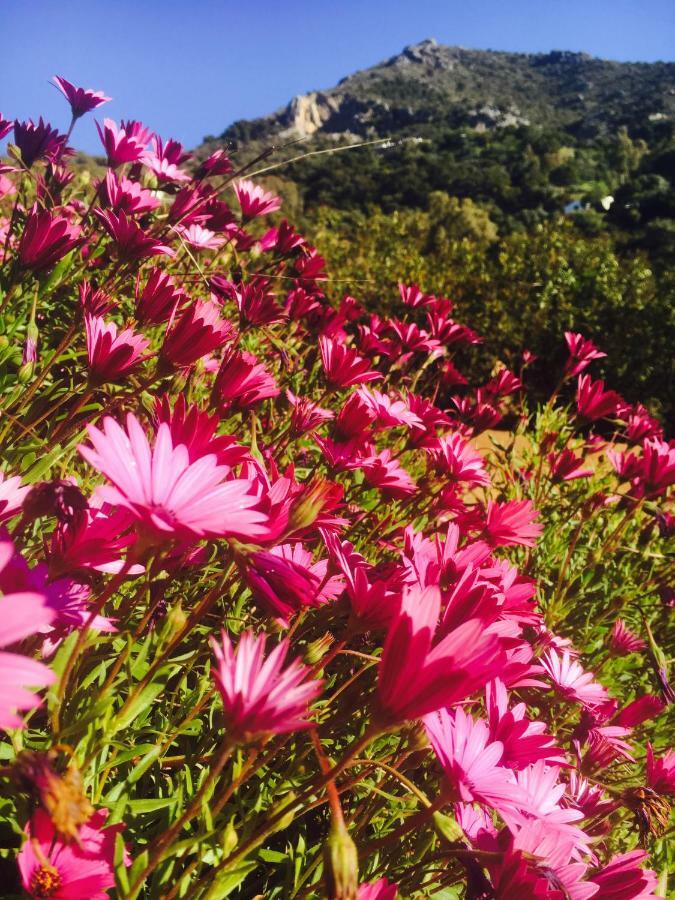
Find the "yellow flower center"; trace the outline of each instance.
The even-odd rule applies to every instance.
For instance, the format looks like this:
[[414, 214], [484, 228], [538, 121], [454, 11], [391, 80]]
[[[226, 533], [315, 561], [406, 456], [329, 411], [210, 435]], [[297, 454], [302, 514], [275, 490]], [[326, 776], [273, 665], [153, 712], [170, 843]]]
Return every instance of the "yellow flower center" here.
[[53, 867], [40, 866], [32, 875], [30, 887], [31, 893], [37, 898], [47, 898], [51, 897], [58, 891], [61, 886], [61, 878], [59, 872]]

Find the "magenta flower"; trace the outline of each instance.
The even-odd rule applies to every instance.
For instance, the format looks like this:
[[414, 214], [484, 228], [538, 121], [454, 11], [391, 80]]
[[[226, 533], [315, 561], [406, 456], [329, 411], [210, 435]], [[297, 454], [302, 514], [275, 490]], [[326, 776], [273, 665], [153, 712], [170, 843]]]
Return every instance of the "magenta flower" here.
[[94, 212], [115, 244], [117, 252], [120, 258], [125, 261], [138, 260], [157, 255], [175, 256], [175, 250], [148, 235], [133, 219], [129, 219], [124, 211], [115, 212], [95, 209]]
[[182, 226], [177, 226], [175, 230], [186, 244], [191, 247], [199, 250], [204, 249], [217, 250], [225, 244], [226, 239], [215, 234], [216, 233], [195, 223], [186, 227]]
[[[136, 535], [133, 529], [135, 518], [126, 508], [111, 508], [107, 503], [97, 507], [95, 499], [86, 511], [68, 522], [59, 524], [53, 533], [48, 553], [48, 565], [50, 578], [55, 579], [67, 574], [73, 575], [91, 570], [109, 573], [117, 573], [123, 568], [125, 551], [136, 542]], [[133, 575], [142, 572], [142, 566], [132, 566], [128, 572]]]
[[550, 471], [550, 476], [553, 481], [568, 481], [593, 476], [593, 469], [583, 467], [584, 458], [575, 456], [574, 450], [565, 449], [560, 454], [552, 453], [548, 454], [547, 459]]
[[334, 388], [343, 388], [348, 386], [370, 382], [382, 378], [381, 374], [369, 368], [369, 362], [361, 357], [353, 350], [333, 339], [321, 334], [319, 338], [319, 347], [326, 379], [329, 385]]
[[396, 900], [398, 892], [397, 885], [390, 883], [384, 876], [375, 882], [361, 884], [358, 889], [357, 900]]
[[658, 885], [658, 876], [654, 871], [642, 868], [640, 864], [646, 860], [648, 855], [645, 851], [638, 849], [613, 857], [608, 864], [589, 878], [591, 884], [598, 886], [597, 900], [646, 900], [657, 897], [655, 891]]
[[216, 456], [218, 465], [233, 467], [249, 459], [250, 451], [245, 447], [237, 443], [231, 435], [215, 435], [220, 420], [217, 415], [210, 415], [195, 405], [187, 406], [184, 394], [179, 394], [172, 408], [166, 395], [156, 400], [154, 410], [154, 424], [157, 430], [163, 422], [169, 426], [174, 446], [182, 443], [187, 449], [191, 463], [202, 457], [211, 454]]
[[[43, 701], [29, 689], [42, 687], [52, 684], [55, 679], [54, 673], [42, 663], [20, 654], [1, 651], [0, 656], [0, 728], [21, 728], [24, 721], [14, 711], [36, 708]], [[55, 611], [49, 607], [47, 599], [42, 593], [21, 591], [7, 594], [0, 599], [0, 647], [6, 647], [39, 633], [55, 619]], [[5, 540], [0, 545], [0, 566], [4, 569], [13, 554], [13, 546]]]
[[484, 536], [493, 546], [521, 545], [532, 548], [543, 531], [543, 526], [535, 521], [537, 514], [531, 501], [527, 500], [519, 501], [508, 501], [501, 503], [489, 500], [487, 505]]
[[125, 329], [118, 334], [117, 327], [113, 322], [106, 323], [102, 317], [87, 316], [85, 318], [86, 338], [90, 379], [95, 383], [101, 384], [114, 381], [134, 371], [143, 360], [142, 355], [151, 342], [142, 335], [134, 333], [131, 328]]
[[0, 112], [0, 140], [7, 136], [12, 130], [14, 126], [11, 120], [6, 120]]
[[479, 619], [470, 620], [448, 634], [434, 645], [433, 640], [440, 613], [440, 593], [437, 587], [421, 588], [416, 586], [404, 591], [400, 608], [389, 627], [379, 668], [378, 683], [379, 716], [386, 722], [393, 723], [421, 717], [469, 697], [497, 675], [504, 660], [498, 638], [488, 633]]
[[136, 309], [136, 315], [140, 323], [161, 324], [173, 318], [178, 310], [190, 299], [182, 288], [177, 287], [171, 276], [155, 266], [150, 270], [143, 290], [140, 289], [140, 272], [137, 278], [135, 291]]
[[118, 178], [112, 169], [109, 169], [102, 184], [103, 190], [103, 197], [114, 211], [118, 212], [122, 211], [130, 215], [140, 215], [158, 208], [160, 203], [150, 190], [143, 188], [140, 184], [125, 177]]
[[66, 217], [51, 214], [47, 209], [39, 209], [36, 204], [27, 217], [24, 229], [19, 246], [19, 262], [23, 267], [39, 271], [50, 267], [69, 253], [79, 242], [81, 231], [79, 225], [72, 225]]
[[87, 432], [93, 446], [79, 445], [78, 450], [89, 463], [108, 478], [112, 485], [100, 489], [100, 497], [114, 505], [128, 509], [149, 539], [159, 542], [182, 538], [238, 536], [243, 539], [254, 540], [267, 535], [267, 516], [258, 510], [259, 499], [252, 494], [251, 482], [241, 479], [229, 478], [230, 470], [217, 464], [215, 455], [207, 455], [191, 463], [187, 448], [181, 444], [174, 446], [168, 424], [160, 424], [153, 448], [135, 415], [128, 413], [126, 433], [110, 416], [104, 419], [102, 431], [90, 424]]
[[210, 176], [226, 175], [233, 171], [232, 164], [227, 154], [223, 149], [214, 151], [200, 166], [198, 172], [198, 178], [204, 178]]
[[76, 119], [88, 112], [99, 107], [112, 99], [108, 97], [102, 92], [76, 87], [64, 78], [60, 76], [54, 76], [52, 80], [67, 100], [70, 105], [73, 119]]
[[385, 495], [395, 499], [401, 499], [416, 493], [417, 486], [406, 470], [392, 456], [391, 450], [387, 448], [379, 453], [356, 460], [353, 467], [358, 467], [363, 471], [365, 480], [367, 484], [380, 490]]
[[489, 486], [490, 478], [486, 471], [483, 457], [475, 451], [470, 443], [462, 438], [461, 434], [455, 433], [451, 435], [445, 435], [432, 442], [427, 443], [424, 449], [428, 452], [435, 469], [453, 483], [462, 482], [469, 485]]
[[361, 387], [356, 391], [364, 404], [372, 409], [378, 429], [402, 426], [409, 428], [420, 428], [424, 425], [418, 415], [412, 412], [406, 399], [390, 395], [384, 394], [379, 391]]
[[568, 651], [564, 651], [561, 658], [554, 649], [549, 649], [540, 661], [559, 693], [568, 699], [590, 707], [597, 706], [608, 700], [608, 695], [605, 687], [594, 680], [593, 674], [585, 671], [579, 662], [572, 658]]
[[319, 680], [307, 680], [310, 670], [295, 658], [284, 668], [289, 641], [281, 641], [265, 660], [266, 635], [255, 636], [252, 632], [245, 632], [240, 636], [237, 647], [233, 648], [230, 638], [223, 629], [220, 644], [212, 637], [211, 644], [216, 660], [213, 676], [222, 699], [228, 737], [240, 743], [245, 743], [265, 735], [286, 733], [310, 727], [312, 723], [307, 718], [308, 704], [320, 694], [323, 682]]
[[118, 127], [113, 120], [106, 118], [102, 128], [97, 121], [96, 125], [101, 141], [106, 152], [108, 165], [113, 169], [125, 163], [140, 161], [143, 155], [148, 133], [142, 134], [138, 130], [134, 132], [129, 126], [139, 123], [128, 123], [126, 129], [123, 123]]
[[509, 709], [507, 691], [501, 679], [496, 679], [486, 687], [486, 704], [488, 712], [488, 721], [491, 741], [500, 741], [504, 749], [500, 764], [516, 770], [521, 769], [541, 759], [549, 763], [565, 764], [566, 760], [563, 751], [555, 746], [555, 739], [547, 734], [545, 722], [532, 721], [526, 716], [527, 708], [525, 703], [518, 703]]
[[591, 340], [586, 339], [580, 334], [569, 331], [566, 331], [565, 338], [570, 356], [565, 367], [565, 374], [571, 378], [579, 374], [594, 360], [606, 357], [607, 354], [599, 350]]
[[291, 430], [294, 435], [301, 435], [314, 430], [326, 422], [334, 418], [334, 413], [330, 410], [321, 407], [308, 398], [296, 396], [287, 388], [286, 396], [292, 408], [291, 417]]
[[266, 192], [262, 187], [255, 185], [251, 180], [240, 180], [233, 185], [241, 210], [244, 219], [252, 219], [278, 210], [281, 206], [281, 199], [270, 192]]
[[483, 391], [487, 397], [502, 398], [523, 389], [523, 382], [507, 368], [503, 368], [484, 385]]
[[640, 493], [648, 497], [655, 497], [662, 493], [675, 482], [675, 442], [667, 442], [654, 438], [643, 441], [643, 455], [642, 466], [639, 476], [639, 485]]
[[24, 500], [31, 487], [30, 485], [22, 486], [20, 475], [7, 478], [4, 473], [0, 470], [0, 522], [4, 522], [11, 518], [20, 510]]
[[58, 837], [49, 815], [43, 809], [37, 809], [26, 828], [26, 838], [17, 859], [24, 889], [34, 898], [52, 898], [56, 900], [78, 900], [83, 897], [89, 900], [108, 900], [108, 889], [115, 886], [114, 864], [116, 835], [124, 829], [124, 825], [120, 824], [104, 827], [108, 814], [108, 809], [98, 809], [80, 829], [77, 842], [66, 843]]
[[[279, 545], [268, 551], [261, 551], [250, 555], [247, 560], [244, 576], [255, 601], [260, 604], [276, 618], [283, 626], [288, 627], [292, 615], [304, 607], [316, 607], [323, 604], [328, 599], [320, 589], [322, 579], [315, 565], [311, 565], [311, 555], [308, 563], [301, 563], [294, 555], [292, 545]], [[326, 567], [325, 561], [322, 568], [324, 576]]]
[[632, 633], [621, 619], [617, 619], [610, 634], [610, 646], [613, 651], [619, 654], [624, 655], [643, 650], [646, 646], [645, 641], [638, 636]]
[[675, 794], [675, 750], [670, 749], [661, 757], [655, 757], [653, 751], [652, 745], [648, 741], [647, 746], [646, 775], [646, 780], [649, 787], [661, 794]]
[[658, 696], [647, 694], [636, 698], [619, 711], [613, 719], [617, 725], [629, 728], [634, 728], [646, 721], [659, 715], [665, 708], [665, 704]]
[[482, 720], [476, 721], [460, 707], [453, 711], [443, 709], [425, 716], [424, 724], [432, 746], [445, 774], [449, 799], [453, 801], [480, 802], [499, 810], [509, 807], [525, 805], [526, 798], [524, 793], [515, 782], [511, 770], [500, 764], [503, 754], [503, 744], [499, 741], [491, 741], [488, 725]]
[[40, 117], [37, 125], [31, 120], [24, 122], [14, 121], [14, 141], [20, 150], [23, 163], [29, 168], [37, 161], [43, 159], [54, 162], [62, 156], [66, 147], [67, 136], [60, 134]]
[[143, 155], [142, 160], [143, 164], [152, 171], [160, 182], [182, 182], [190, 180], [190, 175], [179, 168], [180, 164], [189, 158], [190, 154], [185, 152], [181, 144], [170, 138], [165, 144], [160, 137], [153, 137], [153, 151]]
[[579, 376], [576, 397], [578, 413], [582, 418], [593, 421], [615, 415], [623, 401], [617, 392], [604, 390], [604, 380], [593, 381], [589, 374]]
[[406, 285], [400, 282], [398, 286], [401, 299], [404, 304], [413, 308], [428, 306], [433, 306], [436, 302], [436, 296], [423, 293], [416, 284]]
[[230, 322], [220, 317], [218, 306], [211, 302], [197, 301], [185, 309], [167, 330], [160, 353], [161, 359], [171, 367], [186, 367], [232, 340], [236, 333], [234, 328]]
[[281, 391], [272, 375], [266, 368], [253, 354], [232, 348], [223, 357], [214, 386], [213, 394], [221, 410], [227, 411], [247, 408], [269, 398], [278, 396]]

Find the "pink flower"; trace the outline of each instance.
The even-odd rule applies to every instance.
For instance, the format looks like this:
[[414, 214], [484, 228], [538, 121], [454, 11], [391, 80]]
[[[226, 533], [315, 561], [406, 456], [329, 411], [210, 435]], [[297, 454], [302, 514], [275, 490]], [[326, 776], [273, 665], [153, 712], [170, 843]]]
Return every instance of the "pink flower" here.
[[522, 828], [528, 828], [530, 822], [534, 819], [541, 829], [541, 834], [556, 835], [561, 842], [567, 842], [582, 851], [590, 840], [574, 822], [582, 821], [584, 814], [580, 810], [561, 806], [566, 789], [565, 783], [559, 781], [560, 767], [550, 766], [542, 758], [539, 761], [515, 772], [516, 781], [523, 794], [523, 800], [516, 809], [502, 809], [502, 814], [513, 833]]
[[397, 885], [390, 883], [384, 876], [375, 882], [361, 884], [358, 889], [357, 900], [396, 900], [397, 894]]
[[133, 219], [129, 219], [124, 211], [115, 212], [95, 209], [94, 212], [115, 244], [119, 256], [124, 260], [138, 260], [157, 255], [175, 256], [175, 250], [148, 235]]
[[281, 199], [270, 192], [266, 192], [262, 187], [255, 185], [251, 180], [240, 180], [233, 185], [241, 210], [244, 219], [250, 219], [276, 211], [281, 207]]
[[402, 302], [412, 308], [416, 308], [426, 306], [433, 306], [437, 298], [433, 295], [424, 294], [416, 284], [406, 285], [399, 283], [398, 287]]
[[135, 334], [131, 328], [126, 329], [118, 334], [116, 325], [112, 322], [106, 323], [103, 317], [85, 316], [85, 327], [90, 379], [94, 382], [100, 384], [114, 381], [132, 372], [142, 361], [142, 355], [151, 342], [142, 335]]
[[181, 288], [177, 287], [170, 275], [155, 267], [150, 270], [145, 286], [141, 292], [140, 287], [140, 272], [137, 278], [135, 291], [136, 305], [136, 315], [140, 323], [161, 324], [173, 318], [176, 313], [188, 300], [188, 296]]
[[615, 415], [622, 401], [620, 395], [613, 391], [604, 391], [604, 380], [593, 381], [589, 374], [579, 376], [576, 398], [578, 413], [582, 418], [593, 421]]
[[483, 720], [476, 721], [460, 707], [453, 711], [442, 709], [424, 717], [424, 724], [432, 746], [445, 774], [450, 799], [468, 802], [480, 802], [499, 810], [505, 806], [521, 805], [525, 799], [523, 792], [514, 781], [511, 771], [499, 764], [503, 754], [503, 745], [498, 741], [491, 741], [488, 726]]
[[119, 128], [113, 120], [106, 118], [102, 129], [97, 121], [96, 126], [102, 143], [107, 155], [107, 163], [113, 169], [125, 163], [138, 161], [142, 158], [147, 140], [147, 133], [135, 132], [132, 126], [138, 123], [128, 123], [126, 129], [123, 122]]
[[274, 378], [266, 368], [253, 354], [232, 348], [224, 356], [214, 386], [213, 393], [221, 409], [226, 410], [242, 409], [279, 395], [280, 390]]
[[361, 357], [353, 350], [331, 338], [321, 335], [319, 339], [319, 347], [326, 379], [329, 385], [334, 388], [342, 388], [357, 384], [365, 383], [382, 378], [382, 374], [369, 369], [369, 362]]
[[550, 763], [566, 764], [564, 754], [555, 744], [554, 738], [546, 734], [546, 726], [544, 722], [532, 721], [526, 716], [527, 707], [525, 703], [519, 703], [508, 709], [508, 694], [501, 679], [496, 679], [486, 686], [486, 700], [491, 741], [500, 741], [503, 747], [502, 764], [512, 769], [521, 769], [538, 760], [542, 759]]
[[523, 389], [523, 382], [507, 368], [501, 368], [498, 373], [487, 382], [483, 389], [485, 395], [489, 397], [500, 398], [504, 397]]
[[621, 619], [617, 619], [614, 624], [610, 637], [610, 646], [613, 651], [623, 655], [639, 651], [645, 648], [646, 644], [644, 640], [632, 633]]
[[370, 390], [364, 386], [356, 391], [364, 403], [372, 409], [375, 415], [378, 428], [385, 428], [403, 426], [410, 428], [416, 427], [421, 428], [423, 423], [421, 419], [411, 410], [406, 400], [400, 397], [384, 394], [376, 390]]
[[188, 449], [181, 443], [174, 446], [168, 424], [161, 423], [153, 448], [135, 415], [128, 413], [126, 433], [111, 417], [104, 418], [102, 431], [88, 424], [88, 434], [93, 447], [79, 445], [78, 450], [91, 465], [106, 476], [113, 486], [100, 488], [100, 496], [106, 501], [129, 510], [150, 539], [160, 541], [184, 538], [233, 536], [254, 540], [267, 534], [267, 517], [257, 509], [259, 499], [251, 493], [251, 482], [241, 479], [228, 479], [230, 469], [217, 465], [216, 456], [208, 455], [190, 463]]
[[537, 514], [531, 501], [527, 500], [519, 501], [509, 501], [501, 503], [489, 500], [487, 506], [484, 534], [485, 538], [494, 546], [522, 545], [528, 547], [533, 547], [543, 530], [543, 525], [535, 522]]
[[0, 522], [4, 522], [11, 518], [21, 509], [24, 499], [31, 488], [31, 485], [21, 486], [21, 476], [14, 476], [7, 478], [4, 473], [0, 471]]
[[210, 176], [226, 175], [233, 171], [232, 164], [227, 154], [223, 149], [214, 151], [201, 165], [198, 172], [198, 178], [204, 178]]
[[102, 92], [76, 87], [71, 83], [61, 76], [54, 76], [53, 81], [57, 87], [65, 97], [70, 105], [73, 119], [76, 119], [88, 112], [99, 107], [112, 99], [108, 97]]
[[14, 126], [11, 120], [6, 120], [0, 112], [0, 140], [7, 136], [12, 130]]
[[387, 448], [380, 453], [357, 460], [355, 466], [362, 469], [365, 480], [370, 486], [379, 489], [386, 495], [399, 500], [416, 492], [417, 486], [410, 476], [397, 460], [392, 458], [391, 450]]
[[214, 232], [195, 223], [187, 227], [177, 226], [175, 230], [186, 244], [191, 247], [199, 250], [204, 249], [217, 250], [225, 244], [226, 238], [217, 236]]
[[605, 687], [594, 680], [593, 674], [585, 671], [579, 662], [573, 659], [568, 651], [564, 651], [561, 657], [551, 648], [541, 659], [541, 663], [554, 684], [556, 690], [566, 698], [591, 707], [602, 704], [608, 700], [608, 695]]
[[58, 160], [64, 153], [66, 147], [67, 137], [54, 129], [40, 117], [39, 121], [36, 125], [31, 119], [25, 122], [14, 121], [14, 142], [20, 148], [22, 161], [26, 167], [31, 168], [36, 161], [43, 159], [54, 162]]
[[662, 493], [675, 482], [675, 443], [670, 443], [655, 438], [645, 440], [643, 444], [643, 452], [642, 469], [639, 475], [640, 487], [640, 493], [648, 497], [655, 497]]
[[179, 168], [180, 164], [189, 158], [190, 154], [185, 153], [181, 144], [171, 138], [165, 143], [156, 135], [153, 139], [153, 151], [144, 153], [142, 157], [143, 164], [150, 169], [160, 182], [184, 182], [190, 180], [190, 175]]
[[[39, 688], [53, 683], [55, 679], [53, 672], [41, 663], [23, 655], [2, 651], [0, 655], [0, 728], [20, 728], [24, 725], [22, 719], [14, 711], [32, 709], [40, 705], [41, 701], [28, 687]], [[0, 600], [0, 647], [5, 647], [37, 634], [54, 620], [55, 612], [49, 607], [47, 599], [43, 594], [22, 591], [6, 594]], [[0, 566], [3, 570], [13, 555], [13, 546], [6, 540], [0, 543]]]
[[652, 745], [648, 741], [647, 745], [646, 778], [647, 784], [654, 790], [661, 794], [671, 794], [675, 793], [675, 750], [670, 749], [661, 757], [655, 757], [653, 751]]
[[212, 415], [194, 405], [187, 406], [184, 394], [179, 394], [172, 408], [166, 395], [155, 400], [154, 417], [154, 425], [157, 430], [162, 423], [168, 424], [174, 446], [182, 443], [187, 449], [191, 463], [202, 457], [211, 454], [216, 456], [218, 465], [232, 467], [250, 459], [250, 450], [236, 442], [235, 438], [230, 435], [216, 435], [219, 422], [218, 415]]
[[634, 728], [646, 721], [659, 715], [665, 708], [665, 704], [658, 696], [647, 694], [636, 698], [619, 711], [613, 719], [617, 725], [629, 728]]
[[606, 357], [605, 353], [600, 351], [592, 341], [586, 339], [580, 334], [569, 331], [565, 333], [565, 338], [570, 355], [565, 367], [565, 374], [571, 377], [578, 375], [594, 360]]
[[108, 294], [104, 291], [100, 289], [94, 289], [88, 281], [84, 281], [79, 284], [78, 289], [79, 299], [81, 311], [84, 316], [88, 315], [93, 316], [103, 316], [112, 310], [116, 304], [115, 300]]
[[583, 468], [583, 457], [577, 457], [572, 450], [567, 449], [558, 454], [552, 453], [548, 454], [547, 459], [549, 464], [550, 476], [553, 481], [568, 481], [576, 479], [588, 477], [593, 474], [593, 470], [589, 468]]
[[489, 485], [490, 479], [485, 469], [483, 457], [475, 451], [469, 442], [464, 440], [460, 434], [455, 433], [451, 435], [445, 435], [432, 442], [427, 443], [424, 449], [428, 452], [434, 467], [437, 471], [453, 482], [461, 482], [472, 485]]
[[440, 612], [440, 593], [437, 587], [423, 588], [416, 586], [404, 591], [400, 608], [389, 627], [379, 668], [378, 683], [378, 700], [380, 715], [385, 721], [394, 723], [417, 718], [467, 698], [481, 688], [498, 673], [503, 660], [499, 639], [487, 633], [479, 619], [469, 620], [432, 646]]
[[112, 169], [109, 169], [101, 185], [103, 189], [103, 198], [114, 211], [122, 211], [130, 215], [140, 215], [153, 210], [160, 206], [160, 202], [149, 189], [143, 188], [140, 184], [125, 177], [117, 177]]
[[310, 670], [295, 658], [283, 669], [289, 645], [286, 640], [280, 642], [265, 660], [266, 636], [243, 632], [235, 650], [224, 629], [221, 633], [222, 645], [212, 638], [211, 644], [216, 660], [213, 676], [222, 699], [228, 736], [238, 742], [247, 742], [267, 734], [286, 733], [310, 727], [312, 723], [307, 720], [308, 704], [320, 694], [323, 682], [319, 680], [306, 680]]
[[167, 330], [160, 353], [161, 359], [171, 367], [187, 367], [234, 338], [235, 330], [230, 322], [220, 317], [218, 307], [214, 303], [207, 301], [197, 301], [185, 309]]
[[[126, 508], [111, 509], [106, 503], [101, 507], [96, 505], [99, 499], [95, 498], [83, 514], [66, 523], [59, 523], [53, 533], [48, 554], [49, 578], [57, 578], [67, 574], [75, 574], [81, 571], [93, 570], [110, 573], [118, 572], [123, 568], [125, 551], [137, 541], [133, 528], [135, 518]], [[143, 568], [132, 566], [129, 574], [138, 574]]]
[[27, 217], [19, 248], [19, 262], [24, 267], [38, 271], [48, 268], [68, 254], [78, 244], [81, 232], [80, 226], [71, 224], [65, 216], [52, 215], [47, 209], [40, 209], [35, 205]]
[[309, 431], [313, 431], [324, 423], [334, 418], [334, 413], [330, 410], [322, 408], [308, 398], [295, 396], [291, 391], [287, 389], [286, 396], [292, 408], [291, 417], [291, 430], [296, 435], [304, 434]]
[[644, 851], [639, 849], [613, 857], [606, 866], [589, 878], [589, 882], [600, 887], [596, 896], [597, 900], [645, 900], [657, 897], [654, 892], [658, 885], [658, 877], [654, 871], [642, 868], [639, 864], [647, 859], [648, 854]]
[[75, 900], [82, 897], [91, 900], [108, 900], [108, 889], [115, 886], [114, 863], [116, 835], [124, 829], [123, 823], [104, 828], [108, 813], [108, 809], [99, 809], [80, 827], [79, 842], [66, 843], [58, 837], [51, 820], [45, 810], [37, 809], [26, 828], [26, 838], [17, 859], [24, 889], [34, 898], [52, 898], [56, 900]]

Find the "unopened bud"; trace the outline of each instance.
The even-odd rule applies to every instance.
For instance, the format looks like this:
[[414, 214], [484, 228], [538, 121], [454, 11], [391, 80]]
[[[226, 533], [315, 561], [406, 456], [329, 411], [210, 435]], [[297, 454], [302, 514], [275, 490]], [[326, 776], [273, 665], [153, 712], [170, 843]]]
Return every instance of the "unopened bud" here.
[[229, 856], [235, 849], [238, 843], [238, 836], [233, 824], [232, 820], [230, 820], [224, 830], [223, 835], [222, 845], [225, 857]]
[[314, 666], [325, 656], [334, 642], [334, 637], [329, 633], [326, 634], [314, 641], [308, 644], [304, 654], [304, 660], [307, 665]]
[[187, 618], [180, 601], [177, 601], [168, 611], [161, 621], [160, 640], [160, 646], [165, 643], [169, 643], [176, 635], [178, 635], [185, 624]]
[[433, 815], [434, 828], [441, 837], [451, 843], [455, 843], [464, 839], [464, 833], [462, 829], [453, 817], [447, 815], [437, 811]]
[[23, 363], [20, 367], [17, 374], [17, 379], [19, 383], [26, 384], [31, 380], [34, 374], [35, 365], [34, 361]]
[[332, 506], [342, 496], [342, 487], [319, 476], [315, 476], [304, 485], [304, 489], [292, 506], [289, 516], [288, 534], [303, 530], [310, 527], [316, 520], [329, 500]]
[[334, 823], [331, 828], [327, 843], [324, 849], [325, 859], [325, 896], [331, 900], [356, 900], [358, 893], [358, 855], [356, 846], [347, 831], [343, 823]]

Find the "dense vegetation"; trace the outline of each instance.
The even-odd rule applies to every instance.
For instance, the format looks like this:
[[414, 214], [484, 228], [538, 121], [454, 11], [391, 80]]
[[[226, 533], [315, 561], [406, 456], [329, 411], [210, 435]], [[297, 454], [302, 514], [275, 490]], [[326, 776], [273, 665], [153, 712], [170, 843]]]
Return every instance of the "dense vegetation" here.
[[[668, 499], [675, 479], [675, 449], [660, 421], [616, 391], [612, 367], [636, 364], [644, 387], [658, 386], [653, 308], [657, 284], [642, 258], [619, 260], [607, 235], [584, 241], [573, 224], [547, 221], [496, 240], [490, 218], [476, 202], [433, 192], [425, 210], [315, 213], [321, 252], [284, 219], [269, 227], [281, 199], [238, 173], [222, 150], [193, 163], [179, 143], [152, 134], [139, 121], [98, 125], [106, 162], [100, 179], [70, 165], [68, 140], [79, 118], [109, 99], [56, 78], [73, 114], [67, 135], [44, 122], [0, 121], [12, 144], [0, 175], [0, 451], [0, 882], [4, 896], [61, 900], [270, 898], [494, 900], [637, 900], [666, 895], [673, 870], [671, 799], [675, 791], [675, 752], [669, 748], [675, 695], [669, 677], [673, 517]], [[581, 317], [619, 350], [604, 382], [595, 377], [609, 346], [567, 327]], [[430, 292], [443, 280], [476, 318], [460, 318], [450, 298]], [[326, 269], [349, 277], [349, 295]], [[478, 325], [491, 343], [483, 362]], [[544, 347], [538, 364], [530, 344]]]

